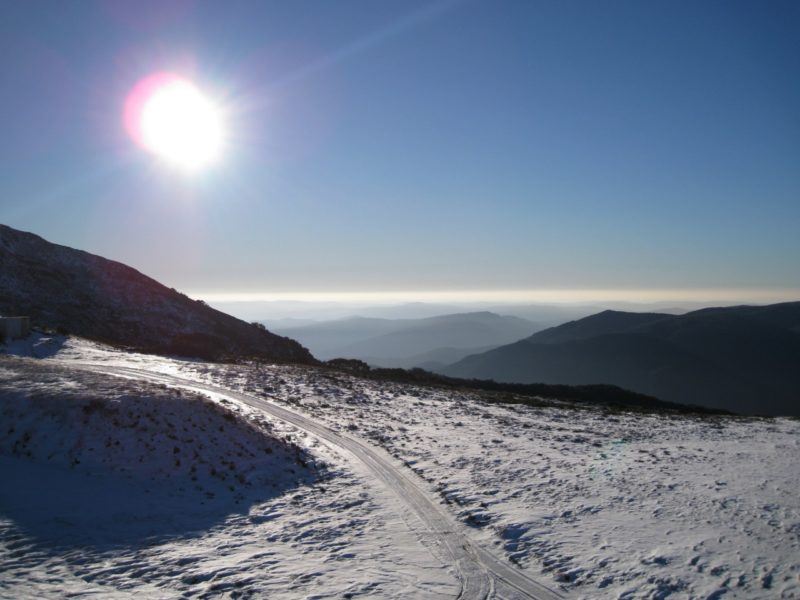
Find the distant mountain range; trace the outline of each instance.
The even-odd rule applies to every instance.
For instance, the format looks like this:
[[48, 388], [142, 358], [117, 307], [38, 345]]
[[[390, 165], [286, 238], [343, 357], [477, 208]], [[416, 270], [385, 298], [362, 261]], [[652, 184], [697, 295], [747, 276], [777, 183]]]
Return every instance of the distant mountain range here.
[[542, 328], [535, 323], [518, 317], [504, 316], [489, 312], [472, 312], [417, 319], [383, 319], [356, 317], [275, 330], [281, 334], [297, 340], [309, 348], [319, 358], [357, 358], [378, 366], [405, 367], [443, 365], [470, 354], [517, 340]]
[[291, 362], [316, 362], [311, 354], [297, 342], [271, 333], [261, 326], [252, 325], [209, 307], [159, 283], [126, 265], [78, 250], [50, 243], [38, 236], [0, 225], [0, 314], [31, 316], [34, 325], [64, 330], [87, 338], [144, 351], [218, 359], [248, 356]]
[[492, 346], [466, 348], [454, 347], [441, 347], [405, 357], [397, 358], [366, 357], [364, 362], [380, 367], [411, 369], [420, 368], [436, 373], [440, 372], [449, 365], [458, 361], [467, 356], [485, 352], [498, 346], [493, 344]]
[[448, 376], [497, 380], [502, 382], [579, 384], [608, 383], [675, 402], [700, 405], [751, 414], [800, 415], [800, 301], [766, 306], [743, 306], [703, 309], [681, 315], [607, 311], [538, 332], [520, 341], [466, 357], [440, 371]]

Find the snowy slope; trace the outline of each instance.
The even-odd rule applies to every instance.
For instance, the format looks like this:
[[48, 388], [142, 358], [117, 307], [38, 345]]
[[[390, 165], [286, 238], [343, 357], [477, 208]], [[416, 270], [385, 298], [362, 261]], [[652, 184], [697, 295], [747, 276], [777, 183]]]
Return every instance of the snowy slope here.
[[[800, 471], [800, 424], [797, 420], [683, 416], [616, 412], [542, 400], [540, 407], [501, 404], [496, 396], [362, 380], [320, 368], [202, 363], [121, 352], [73, 338], [16, 343], [11, 352], [49, 357], [41, 360], [0, 357], [0, 365], [78, 365], [86, 363], [127, 366], [175, 374], [274, 399], [335, 429], [385, 448], [443, 507], [472, 528], [473, 537], [537, 578], [563, 586], [582, 598], [791, 598], [800, 596], [800, 500], [796, 492]], [[14, 595], [32, 582], [46, 595], [70, 586], [75, 591], [134, 592], [153, 596], [220, 593], [238, 589], [271, 597], [341, 597], [347, 593], [369, 597], [405, 598], [454, 597], [457, 589], [453, 575], [433, 550], [421, 543], [398, 507], [383, 491], [367, 484], [354, 466], [307, 435], [269, 419], [271, 436], [303, 447], [308, 463], [320, 465], [316, 481], [289, 483], [267, 499], [244, 498], [208, 519], [197, 519], [154, 545], [114, 547], [99, 544], [55, 550], [45, 537], [29, 534], [30, 520], [8, 509], [7, 490], [0, 494], [3, 524], [0, 572], [15, 573], [12, 581], [0, 577], [0, 595]], [[242, 419], [262, 418], [254, 410], [238, 406]], [[10, 459], [2, 458], [3, 477], [20, 472], [5, 466]], [[25, 505], [12, 497], [11, 506]]]
[[[343, 459], [289, 427], [241, 405], [137, 380], [103, 376], [53, 362], [12, 356], [0, 359], [0, 564], [0, 598], [58, 598], [68, 595], [161, 598], [220, 595], [280, 598], [313, 596], [327, 599], [373, 592], [388, 598], [422, 597], [449, 598], [455, 594], [455, 579], [410, 532], [389, 499], [368, 489], [358, 473], [346, 469]], [[56, 346], [80, 356], [128, 357], [90, 342], [38, 339], [33, 344], [17, 343], [10, 350], [22, 352]], [[146, 355], [129, 355], [152, 366], [173, 371], [180, 362]]]
[[289, 404], [383, 446], [425, 481], [460, 518], [473, 526], [476, 535], [537, 576], [544, 572], [555, 582], [567, 583], [579, 597], [641, 598], [800, 597], [800, 499], [796, 491], [800, 475], [800, 421], [789, 419], [703, 418], [617, 413], [545, 403], [541, 408], [485, 403], [469, 392], [464, 394], [346, 378], [339, 374], [288, 368], [212, 372], [211, 379], [270, 390]]

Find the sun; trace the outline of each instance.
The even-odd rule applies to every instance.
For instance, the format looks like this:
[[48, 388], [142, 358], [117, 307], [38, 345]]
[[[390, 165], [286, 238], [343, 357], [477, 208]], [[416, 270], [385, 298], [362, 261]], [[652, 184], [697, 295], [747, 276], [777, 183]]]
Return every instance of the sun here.
[[125, 122], [129, 132], [139, 145], [171, 164], [189, 170], [195, 170], [216, 162], [220, 157], [223, 147], [224, 128], [221, 110], [188, 79], [169, 73], [158, 73], [141, 80], [129, 95], [125, 110]]

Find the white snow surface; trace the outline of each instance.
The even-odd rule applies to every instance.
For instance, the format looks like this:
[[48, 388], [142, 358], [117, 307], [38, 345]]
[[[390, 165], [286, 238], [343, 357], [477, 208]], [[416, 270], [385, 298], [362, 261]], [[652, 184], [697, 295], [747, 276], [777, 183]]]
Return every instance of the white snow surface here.
[[[321, 422], [384, 448], [471, 529], [476, 539], [536, 577], [584, 598], [800, 598], [800, 420], [729, 417], [699, 417], [622, 412], [544, 401], [538, 407], [498, 402], [498, 396], [360, 379], [320, 368], [259, 365], [221, 365], [121, 352], [85, 340], [39, 336], [10, 344], [0, 365], [0, 465], [4, 484], [0, 490], [0, 597], [81, 595], [166, 597], [191, 596], [454, 598], [458, 589], [452, 573], [416, 535], [412, 521], [383, 490], [366, 485], [359, 470], [320, 442], [249, 408], [133, 380], [109, 378], [66, 368], [87, 363], [127, 366], [178, 375], [272, 399]], [[163, 415], [159, 431], [167, 431], [169, 409], [182, 421], [197, 413], [224, 420], [250, 448], [263, 444], [273, 448], [268, 464], [237, 455], [237, 442], [223, 442], [207, 462], [227, 461], [253, 485], [232, 487], [207, 472], [195, 483], [189, 471], [174, 469], [172, 440], [154, 434], [140, 445], [123, 436], [123, 449], [91, 461], [87, 447], [75, 451], [74, 435], [47, 424], [53, 402], [69, 403], [68, 423], [87, 417], [92, 443], [120, 434], [101, 421], [96, 405], [129, 405], [133, 399], [139, 411]], [[5, 431], [25, 423], [35, 431], [22, 451]], [[21, 398], [40, 398], [35, 424], [19, 413]], [[144, 451], [146, 468], [128, 464], [126, 459]]]
[[[181, 361], [118, 352], [84, 340], [37, 337], [7, 347], [11, 357], [0, 357], [0, 560], [0, 598], [127, 597], [162, 598], [195, 597], [318, 598], [369, 597], [406, 598], [451, 598], [457, 594], [457, 583], [448, 566], [435, 559], [407, 525], [395, 500], [381, 490], [373, 490], [345, 459], [291, 427], [243, 405], [133, 379], [117, 378], [71, 368], [70, 363], [100, 360], [174, 373]], [[41, 360], [17, 356], [48, 356]]]

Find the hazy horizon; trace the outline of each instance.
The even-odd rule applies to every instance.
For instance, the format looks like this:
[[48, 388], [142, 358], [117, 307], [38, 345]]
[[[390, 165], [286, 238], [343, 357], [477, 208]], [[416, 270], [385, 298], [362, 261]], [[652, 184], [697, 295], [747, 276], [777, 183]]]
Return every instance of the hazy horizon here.
[[518, 290], [486, 292], [457, 292], [307, 293], [189, 293], [190, 297], [203, 300], [213, 307], [243, 319], [267, 322], [288, 320], [309, 321], [335, 320], [357, 316], [379, 318], [423, 318], [448, 314], [484, 311], [520, 316], [534, 320], [544, 320], [552, 323], [565, 321], [608, 309], [638, 312], [677, 311], [686, 312], [708, 307], [747, 304], [764, 304], [800, 300], [800, 290], [761, 290], [757, 294], [750, 290], [669, 290], [667, 294], [657, 290]]
[[444, 302], [460, 304], [490, 303], [503, 304], [537, 303], [552, 304], [575, 304], [613, 302], [640, 304], [667, 303], [724, 303], [739, 302], [761, 304], [800, 300], [800, 288], [788, 289], [751, 289], [739, 288], [701, 289], [623, 289], [541, 289], [519, 290], [433, 290], [421, 291], [407, 290], [385, 291], [289, 291], [273, 292], [223, 291], [207, 292], [190, 290], [185, 293], [191, 297], [209, 302], [247, 303], [252, 302], [341, 303], [391, 304]]

